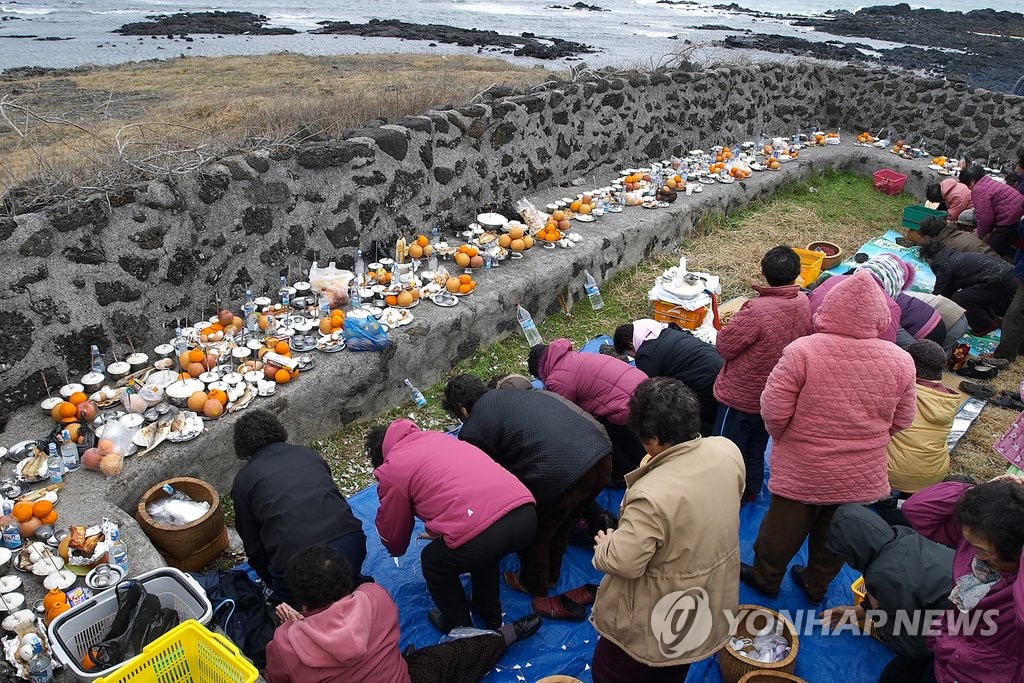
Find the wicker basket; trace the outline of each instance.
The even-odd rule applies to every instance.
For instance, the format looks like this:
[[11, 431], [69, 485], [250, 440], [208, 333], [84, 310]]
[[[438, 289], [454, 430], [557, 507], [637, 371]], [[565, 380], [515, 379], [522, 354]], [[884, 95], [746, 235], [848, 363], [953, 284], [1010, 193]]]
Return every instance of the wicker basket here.
[[204, 546], [195, 550], [193, 554], [186, 558], [177, 558], [161, 554], [168, 565], [185, 572], [200, 572], [218, 557], [227, 546], [229, 541], [226, 527], [218, 536]]
[[842, 248], [835, 244], [825, 241], [815, 241], [808, 244], [806, 249], [810, 251], [817, 251], [819, 247], [827, 247], [835, 251], [834, 255], [830, 256], [826, 254], [823, 260], [822, 266], [822, 270], [829, 270], [840, 264], [844, 258], [844, 254]]
[[[188, 477], [178, 477], [161, 482], [149, 489], [142, 497], [137, 507], [136, 518], [141, 528], [157, 548], [168, 560], [185, 560], [200, 551], [207, 550], [210, 543], [226, 533], [223, 509], [219, 503], [219, 495], [213, 487], [201, 480]], [[167, 494], [161, 487], [168, 483], [176, 490], [180, 490], [194, 500], [209, 502], [210, 507], [206, 514], [191, 524], [180, 526], [165, 525], [154, 521], [146, 511], [146, 505], [150, 502], [166, 498]]]
[[758, 670], [745, 675], [740, 679], [739, 683], [781, 683], [785, 682], [800, 683], [808, 683], [803, 679], [787, 673], [762, 670]]
[[[762, 663], [751, 660], [741, 655], [727, 645], [719, 651], [717, 659], [725, 683], [738, 683], [744, 676], [755, 671], [759, 673], [774, 672], [793, 674], [799, 647], [799, 639], [795, 628], [791, 622], [779, 613], [765, 607], [747, 604], [738, 606], [740, 618], [737, 627], [736, 637], [747, 637], [751, 635], [749, 627], [762, 628], [769, 623], [783, 624], [781, 635], [789, 642], [790, 652], [781, 662], [771, 663]], [[750, 616], [750, 611], [755, 614]]]

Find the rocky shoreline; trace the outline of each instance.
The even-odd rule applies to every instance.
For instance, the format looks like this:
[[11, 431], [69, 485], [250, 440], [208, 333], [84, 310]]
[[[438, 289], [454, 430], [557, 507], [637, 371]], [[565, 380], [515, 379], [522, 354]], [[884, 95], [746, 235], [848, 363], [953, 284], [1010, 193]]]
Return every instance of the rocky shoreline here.
[[[527, 33], [515, 36], [488, 30], [470, 29], [438, 24], [417, 24], [394, 20], [380, 20], [374, 19], [364, 24], [345, 21], [319, 21], [319, 28], [311, 30], [311, 34], [341, 35], [426, 41], [470, 47], [476, 46], [479, 50], [498, 50], [515, 56], [549, 60], [579, 57], [578, 55], [596, 52], [596, 48], [576, 42], [555, 38], [546, 38]], [[292, 35], [300, 32], [294, 29], [282, 27], [267, 27], [268, 17], [254, 13], [213, 11], [179, 13], [171, 15], [151, 15], [150, 21], [125, 24], [113, 32], [124, 35], [181, 37], [186, 38], [189, 34], [226, 35]], [[599, 7], [580, 2], [565, 8], [591, 11], [606, 11]]]
[[[907, 46], [889, 49], [873, 48], [861, 43], [842, 40], [823, 42], [766, 34], [727, 37], [721, 44], [728, 48], [756, 49], [773, 53], [814, 57], [822, 59], [856, 61], [901, 67], [940, 75], [961, 74], [970, 85], [994, 91], [1010, 92], [1024, 74], [1024, 54], [1019, 39], [1024, 38], [1024, 14], [986, 9], [962, 12], [910, 8], [905, 2], [899, 5], [868, 7], [855, 12], [833, 11], [821, 17], [799, 18], [769, 15], [773, 18], [791, 20], [793, 25], [812, 28], [823, 34], [903, 43]], [[721, 9], [760, 17], [766, 15], [734, 5], [715, 6]]]

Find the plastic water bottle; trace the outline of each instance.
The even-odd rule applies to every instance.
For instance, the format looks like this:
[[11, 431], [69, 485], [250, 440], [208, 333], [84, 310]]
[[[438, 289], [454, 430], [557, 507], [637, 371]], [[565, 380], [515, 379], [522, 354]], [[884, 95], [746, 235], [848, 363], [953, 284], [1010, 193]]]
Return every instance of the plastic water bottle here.
[[105, 363], [102, 355], [97, 346], [98, 345], [91, 345], [90, 355], [91, 354], [90, 366], [92, 371], [101, 374], [105, 373]]
[[290, 304], [290, 294], [285, 276], [280, 276], [280, 282], [279, 297], [282, 305], [286, 307]]
[[50, 483], [55, 485], [63, 482], [63, 462], [55, 444], [51, 442], [48, 446], [48, 468]]
[[359, 308], [362, 303], [359, 285], [354, 280], [350, 286], [349, 294], [349, 298], [352, 308]]
[[247, 289], [245, 295], [245, 301], [242, 308], [243, 312], [245, 328], [248, 333], [255, 333], [257, 329], [258, 319], [256, 313], [256, 307], [251, 290]]
[[60, 452], [65, 470], [69, 472], [76, 470], [80, 467], [78, 448], [71, 438], [67, 429], [61, 431], [61, 441]]
[[189, 502], [194, 502], [188, 495], [181, 491], [175, 489], [169, 484], [165, 484], [160, 488], [171, 498], [177, 500]]
[[542, 343], [542, 338], [534, 323], [531, 315], [528, 310], [517, 303], [517, 319], [529, 345], [532, 347]]
[[329, 318], [331, 315], [330, 302], [325, 288], [321, 288], [318, 305], [319, 319]]
[[585, 271], [585, 275], [586, 279], [585, 288], [586, 293], [589, 298], [593, 310], [596, 311], [603, 309], [604, 305], [602, 296], [599, 290], [598, 283], [588, 271]]
[[19, 523], [13, 516], [8, 515], [0, 518], [0, 533], [2, 533], [2, 542], [4, 547], [13, 551], [22, 548], [22, 540]]
[[415, 387], [409, 379], [405, 379], [404, 383], [409, 390], [411, 397], [417, 406], [421, 408], [427, 406], [427, 401], [422, 392]]
[[127, 545], [122, 541], [118, 540], [113, 542], [109, 550], [109, 556], [110, 562], [124, 570], [126, 576], [128, 571], [128, 560]]
[[362, 283], [364, 274], [366, 270], [361, 250], [357, 248], [354, 265], [356, 280], [357, 283]]
[[493, 258], [490, 252], [485, 252], [484, 257], [484, 267], [483, 265], [484, 270], [491, 270], [493, 263]]
[[49, 683], [53, 680], [52, 661], [50, 657], [44, 652], [38, 652], [32, 659], [28, 667], [29, 683]]

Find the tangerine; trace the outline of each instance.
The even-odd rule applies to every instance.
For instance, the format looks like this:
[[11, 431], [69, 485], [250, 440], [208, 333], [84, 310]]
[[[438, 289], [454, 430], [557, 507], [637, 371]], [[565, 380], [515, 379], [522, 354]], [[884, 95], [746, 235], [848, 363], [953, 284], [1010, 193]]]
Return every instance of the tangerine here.
[[191, 363], [202, 363], [206, 358], [206, 354], [202, 350], [197, 348], [189, 351], [189, 358]]
[[385, 298], [385, 303], [389, 306], [396, 306], [398, 302], [398, 299], [396, 295], [387, 295]]
[[290, 349], [288, 342], [284, 341], [279, 341], [275, 346], [275, 352], [279, 354], [283, 355], [288, 353]]
[[33, 508], [32, 504], [22, 501], [17, 503], [13, 506], [11, 514], [18, 522], [23, 523], [32, 518], [33, 514], [32, 515]]
[[48, 515], [53, 511], [54, 507], [50, 501], [44, 500], [40, 500], [32, 505], [33, 516], [42, 519]]
[[275, 381], [279, 384], [285, 384], [289, 382], [292, 378], [291, 373], [287, 370], [282, 368], [276, 372], [274, 377]]
[[468, 256], [472, 257], [478, 255], [479, 251], [475, 246], [467, 246], [466, 252], [465, 252]]
[[[580, 208], [582, 204], [579, 200], [575, 200], [577, 201], [573, 201], [570, 205], [570, 210], [574, 212], [579, 212]], [[628, 181], [631, 182], [633, 181]]]
[[470, 284], [461, 284], [459, 287], [459, 292], [462, 294], [469, 294], [473, 289]]
[[459, 276], [459, 280], [460, 284], [467, 284], [471, 282], [472, 280], [471, 276], [467, 274], [463, 274]]
[[79, 404], [84, 402], [88, 399], [87, 395], [83, 392], [73, 392], [67, 401], [77, 406]]
[[208, 395], [209, 399], [215, 400], [219, 402], [223, 405], [226, 405], [228, 401], [228, 396], [224, 390], [220, 389], [212, 389]]
[[429, 239], [425, 235], [421, 234], [416, 238], [416, 244], [422, 247], [426, 247], [429, 243]]
[[42, 523], [46, 525], [51, 525], [55, 524], [58, 520], [58, 514], [56, 510], [52, 510], [49, 514], [41, 519]]

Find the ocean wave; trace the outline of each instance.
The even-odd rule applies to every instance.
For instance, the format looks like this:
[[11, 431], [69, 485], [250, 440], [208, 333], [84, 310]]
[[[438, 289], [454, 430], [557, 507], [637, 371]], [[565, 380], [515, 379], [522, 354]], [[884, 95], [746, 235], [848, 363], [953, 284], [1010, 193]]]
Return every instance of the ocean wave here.
[[125, 15], [146, 14], [153, 11], [149, 9], [137, 8], [128, 8], [126, 9], [104, 10], [92, 10], [88, 11], [88, 14], [93, 15]]
[[19, 5], [15, 6], [5, 5], [0, 5], [0, 11], [11, 14], [30, 15], [47, 15], [57, 11], [49, 8], [36, 8]]

